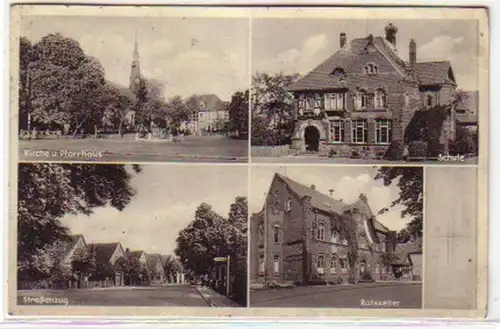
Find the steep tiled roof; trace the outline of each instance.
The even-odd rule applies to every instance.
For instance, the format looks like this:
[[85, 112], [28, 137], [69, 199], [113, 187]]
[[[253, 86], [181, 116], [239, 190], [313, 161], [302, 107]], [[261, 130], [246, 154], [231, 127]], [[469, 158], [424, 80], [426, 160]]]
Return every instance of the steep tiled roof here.
[[95, 258], [96, 264], [105, 264], [109, 262], [113, 254], [118, 247], [120, 243], [116, 242], [114, 243], [101, 243], [89, 244], [87, 247], [89, 251], [95, 253]]
[[[307, 195], [311, 197], [311, 202], [313, 207], [325, 211], [330, 212], [332, 211], [341, 215], [350, 206], [339, 200], [336, 200], [331, 197], [324, 194], [310, 187], [307, 187], [286, 177], [279, 174], [275, 175], [282, 180], [287, 184], [289, 188], [297, 194], [299, 198], [301, 198]], [[376, 220], [373, 220], [375, 229], [385, 233], [389, 232], [390, 230]]]
[[141, 250], [142, 251], [131, 251], [130, 253], [132, 257], [139, 259], [142, 255], [145, 252]]
[[404, 263], [409, 262], [408, 255], [412, 253], [415, 253], [422, 252], [422, 239], [420, 238], [403, 244], [397, 244], [395, 248], [394, 253], [398, 258], [400, 263]]
[[82, 238], [85, 244], [85, 241], [83, 235], [79, 234], [78, 235], [74, 235], [70, 236], [70, 240], [64, 245], [65, 249], [64, 255], [66, 256], [74, 247], [78, 242]]
[[[224, 108], [224, 104], [220, 98], [217, 95], [213, 94], [206, 94], [204, 95], [199, 95], [200, 109], [202, 111], [214, 111], [223, 110]], [[205, 104], [203, 108], [201, 108], [201, 103]]]
[[436, 62], [426, 62], [416, 63], [416, 74], [420, 84], [427, 85], [441, 84], [448, 83], [455, 83], [450, 61], [438, 61]]
[[[399, 54], [393, 46], [382, 37], [374, 37], [372, 43], [375, 51], [369, 52], [366, 49], [370, 42], [371, 36], [364, 38], [358, 38], [351, 41], [291, 86], [288, 90], [293, 91], [322, 90], [336, 88], [344, 88], [353, 89], [357, 87], [374, 88], [383, 85], [387, 86], [388, 88], [397, 87], [400, 80], [409, 78], [410, 66], [409, 62]], [[441, 62], [424, 62], [416, 64], [417, 77], [421, 84], [438, 84], [447, 82], [451, 83], [455, 83], [451, 66], [450, 61], [443, 61]], [[363, 75], [358, 67], [354, 68], [357, 64], [357, 59], [362, 57], [364, 62], [368, 62], [377, 58], [381, 58], [381, 55], [385, 59], [389, 66], [395, 74], [381, 74], [370, 76]], [[331, 73], [337, 68], [341, 68], [347, 74], [341, 79]]]
[[160, 254], [146, 254], [146, 260], [148, 265], [153, 268], [154, 267], [156, 267], [156, 264], [159, 262], [163, 267], [163, 261]]

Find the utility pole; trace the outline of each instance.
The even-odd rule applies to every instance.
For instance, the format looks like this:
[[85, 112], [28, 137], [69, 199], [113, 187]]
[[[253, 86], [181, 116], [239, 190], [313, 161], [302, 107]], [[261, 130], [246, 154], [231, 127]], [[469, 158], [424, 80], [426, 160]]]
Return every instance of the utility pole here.
[[231, 258], [229, 254], [227, 257], [227, 261], [226, 278], [226, 294], [229, 298], [230, 292], [230, 261], [231, 263], [230, 258]]
[[265, 193], [264, 208], [264, 212], [263, 216], [264, 222], [264, 288], [268, 287], [267, 286], [267, 261], [268, 257], [267, 252], [268, 252], [267, 248], [268, 240], [268, 230], [267, 225], [268, 227], [267, 202], [267, 193]]

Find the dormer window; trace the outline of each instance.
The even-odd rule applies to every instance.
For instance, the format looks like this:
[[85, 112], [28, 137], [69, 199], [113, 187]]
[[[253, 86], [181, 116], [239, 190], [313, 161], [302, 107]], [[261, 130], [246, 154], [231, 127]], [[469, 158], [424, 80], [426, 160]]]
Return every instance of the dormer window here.
[[363, 67], [363, 71], [365, 75], [374, 75], [378, 74], [378, 68], [376, 64], [372, 63], [368, 63]]
[[331, 75], [338, 78], [341, 78], [345, 76], [345, 72], [343, 68], [338, 67], [336, 68], [332, 71]]

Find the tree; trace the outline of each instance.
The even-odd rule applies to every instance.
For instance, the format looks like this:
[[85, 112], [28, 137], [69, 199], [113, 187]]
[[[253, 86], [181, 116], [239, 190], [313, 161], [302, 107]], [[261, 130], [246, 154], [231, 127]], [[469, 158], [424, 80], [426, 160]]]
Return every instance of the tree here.
[[235, 224], [241, 221], [242, 211], [236, 210], [236, 208], [244, 209], [246, 204], [246, 198], [237, 198], [238, 205], [234, 206], [233, 217], [231, 221], [222, 217], [215, 212], [210, 205], [204, 203], [199, 206], [195, 213], [195, 219], [184, 229], [179, 234], [177, 241], [177, 246], [175, 253], [179, 256], [182, 263], [187, 270], [191, 270], [196, 276], [211, 275], [212, 271], [215, 267], [214, 258], [229, 256], [234, 259], [242, 258], [246, 255], [247, 238], [246, 231], [240, 230]]
[[167, 115], [171, 124], [175, 130], [179, 129], [182, 122], [187, 121], [189, 118], [190, 110], [184, 101], [181, 96], [174, 96], [167, 101], [166, 107]]
[[[397, 199], [392, 202], [390, 208], [399, 205], [403, 206], [401, 213], [402, 218], [411, 217], [411, 221], [407, 225], [405, 235], [413, 239], [422, 237], [423, 231], [423, 172], [422, 168], [414, 167], [383, 167], [378, 170], [374, 180], [382, 180], [385, 186], [395, 183], [400, 191]], [[384, 208], [378, 214], [382, 214], [388, 211], [388, 208]]]
[[140, 166], [133, 166], [129, 169], [123, 165], [71, 164], [33, 163], [33, 164], [19, 164], [18, 179], [18, 264], [20, 278], [30, 276], [33, 268], [36, 272], [36, 259], [50, 248], [55, 242], [68, 240], [69, 234], [68, 229], [59, 221], [64, 215], [80, 213], [90, 215], [96, 207], [109, 205], [119, 210], [123, 210], [131, 200], [135, 193], [130, 183], [133, 172], [137, 173], [141, 171]]
[[87, 248], [78, 248], [75, 252], [72, 258], [71, 263], [71, 267], [73, 272], [79, 275], [86, 274], [90, 274], [94, 272], [96, 268], [96, 265], [94, 255], [89, 252]]
[[165, 275], [168, 279], [169, 281], [172, 280], [173, 276], [177, 273], [182, 271], [182, 268], [178, 260], [174, 257], [170, 255], [167, 255], [164, 261], [164, 269]]
[[293, 95], [288, 92], [288, 88], [299, 78], [299, 74], [287, 75], [281, 73], [273, 75], [270, 75], [266, 73], [256, 73], [252, 79], [252, 113], [256, 115], [263, 115], [267, 117], [271, 120], [275, 127], [279, 128], [286, 127], [288, 122], [293, 120]]
[[77, 41], [64, 37], [60, 33], [47, 35], [30, 47], [29, 41], [25, 38], [21, 38], [20, 93], [21, 126], [27, 126], [26, 119], [29, 113], [35, 126], [59, 128], [69, 124], [73, 129], [73, 134], [82, 129], [88, 132], [95, 131], [102, 121], [104, 111], [108, 105], [107, 99], [108, 95], [105, 88], [104, 70], [102, 66], [96, 59], [85, 54]]
[[230, 129], [238, 132], [238, 136], [248, 136], [249, 116], [249, 91], [247, 90], [244, 92], [238, 91], [232, 95], [230, 103], [228, 107], [230, 124]]

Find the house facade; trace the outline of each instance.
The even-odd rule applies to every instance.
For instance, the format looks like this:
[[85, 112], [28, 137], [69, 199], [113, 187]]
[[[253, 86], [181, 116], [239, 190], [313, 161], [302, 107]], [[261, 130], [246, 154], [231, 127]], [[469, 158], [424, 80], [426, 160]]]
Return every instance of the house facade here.
[[396, 48], [397, 27], [390, 23], [385, 27], [385, 37], [369, 35], [365, 38], [359, 38], [348, 41], [345, 33], [340, 34], [340, 49], [289, 88], [294, 96], [294, 111], [295, 127], [292, 147], [299, 150], [306, 150], [323, 152], [341, 156], [362, 155], [366, 157], [381, 156], [395, 140], [404, 143], [411, 142], [405, 134], [412, 119], [417, 111], [435, 110], [441, 106], [451, 107], [439, 127], [438, 135], [439, 143], [443, 144], [454, 139], [457, 119], [452, 103], [457, 85], [450, 61], [430, 62], [417, 62], [417, 46], [414, 40], [409, 41], [409, 60], [404, 59]]
[[114, 243], [99, 243], [89, 244], [87, 248], [93, 256], [95, 260], [96, 268], [104, 268], [109, 266], [113, 268], [112, 275], [108, 275], [104, 278], [99, 277], [99, 278], [91, 276], [88, 280], [95, 281], [104, 281], [104, 285], [125, 286], [125, 273], [116, 266], [118, 261], [125, 258], [125, 252], [120, 242], [116, 242]]
[[371, 211], [365, 196], [361, 195], [355, 203], [349, 205], [317, 191], [314, 186], [308, 187], [276, 173], [270, 187], [263, 210], [252, 217], [250, 225], [251, 238], [250, 263], [251, 278], [253, 282], [265, 281], [292, 282], [297, 284], [338, 283], [366, 280], [386, 280], [392, 278], [390, 267], [384, 260], [384, 255], [394, 250], [395, 233], [377, 221]]
[[157, 254], [146, 254], [146, 258], [148, 266], [149, 267], [151, 276], [150, 275], [151, 283], [154, 284], [163, 284], [165, 281], [165, 274], [163, 262], [161, 255]]
[[215, 132], [222, 129], [222, 124], [228, 120], [229, 120], [228, 102], [223, 102], [216, 94], [207, 94], [198, 96], [198, 101], [197, 108], [190, 113], [189, 120], [181, 125], [181, 129], [186, 129], [193, 135], [201, 136], [211, 132]]

